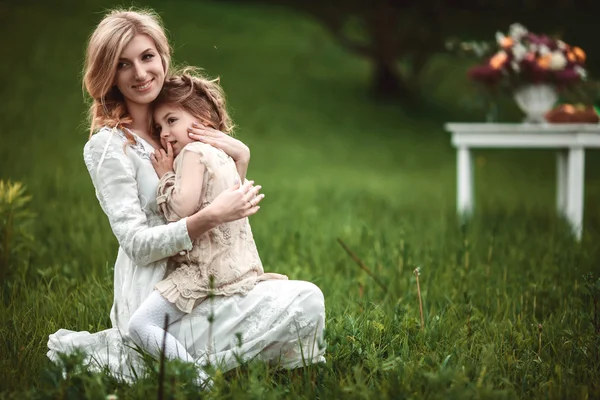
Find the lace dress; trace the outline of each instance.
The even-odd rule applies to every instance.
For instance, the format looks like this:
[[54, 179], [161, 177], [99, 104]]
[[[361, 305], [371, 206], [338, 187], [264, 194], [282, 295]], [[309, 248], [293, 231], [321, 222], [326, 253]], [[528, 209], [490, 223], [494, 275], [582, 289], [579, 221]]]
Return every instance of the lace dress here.
[[[288, 279], [284, 275], [269, 273], [265, 274], [252, 234], [248, 218], [222, 224], [209, 231], [194, 241], [192, 249], [173, 256], [176, 268], [168, 273], [168, 277], [160, 282], [155, 287], [166, 299], [173, 303], [182, 311], [188, 313], [211, 293], [217, 295], [247, 294], [258, 282], [273, 279]], [[166, 173], [160, 180], [157, 193], [157, 201], [160, 211], [168, 222], [175, 222], [211, 204], [221, 192], [231, 187], [239, 177], [234, 161], [224, 151], [198, 141], [187, 145], [176, 158], [174, 164], [174, 172]]]
[[[159, 211], [156, 196], [159, 181], [149, 159], [154, 148], [138, 136], [136, 145], [126, 145], [127, 141], [122, 132], [116, 129], [103, 128], [86, 143], [83, 156], [101, 206], [119, 243], [118, 253], [114, 266], [114, 296], [110, 316], [112, 327], [96, 333], [61, 329], [49, 335], [47, 356], [55, 362], [59, 362], [58, 353], [67, 353], [79, 348], [86, 353], [89, 367], [96, 370], [107, 368], [116, 377], [129, 382], [144, 374], [143, 364], [128, 334], [128, 325], [131, 316], [165, 276], [168, 258], [180, 253], [192, 250], [193, 244], [188, 235], [185, 217], [176, 222], [166, 223]], [[294, 368], [304, 364], [323, 361], [324, 347], [322, 339], [325, 312], [323, 295], [320, 289], [312, 283], [292, 280], [270, 280], [258, 283], [245, 295], [217, 296], [203, 302], [185, 317], [169, 326], [169, 330], [199, 362], [209, 361], [220, 365], [223, 371], [236, 367], [240, 360], [257, 359], [286, 368]], [[77, 321], [74, 315], [71, 324], [77, 325]]]

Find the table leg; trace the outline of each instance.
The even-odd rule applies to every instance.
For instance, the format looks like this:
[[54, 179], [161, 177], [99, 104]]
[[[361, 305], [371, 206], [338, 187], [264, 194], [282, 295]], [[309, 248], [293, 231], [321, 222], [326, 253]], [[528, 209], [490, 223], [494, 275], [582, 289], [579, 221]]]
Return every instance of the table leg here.
[[473, 162], [470, 150], [468, 147], [459, 147], [457, 151], [457, 210], [460, 216], [468, 216], [472, 214], [474, 208], [473, 187]]
[[569, 148], [567, 163], [567, 216], [577, 240], [581, 240], [583, 217], [584, 183], [585, 164], [584, 148]]
[[557, 167], [556, 204], [558, 213], [562, 216], [566, 216], [567, 212], [568, 189], [567, 184], [567, 180], [568, 166], [567, 162], [568, 158], [568, 151], [564, 149], [561, 149], [557, 151], [556, 165]]

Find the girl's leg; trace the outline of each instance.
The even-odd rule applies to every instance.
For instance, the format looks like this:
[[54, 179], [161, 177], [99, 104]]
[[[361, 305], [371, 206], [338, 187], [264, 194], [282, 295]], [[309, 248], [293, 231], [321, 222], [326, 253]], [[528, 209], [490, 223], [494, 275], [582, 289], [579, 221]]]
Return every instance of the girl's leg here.
[[165, 357], [169, 359], [179, 359], [188, 362], [194, 362], [193, 358], [187, 351], [184, 345], [179, 342], [174, 336], [164, 330], [165, 320], [165, 316], [169, 315], [169, 325], [179, 320], [186, 314], [164, 298], [158, 291], [154, 291], [141, 305], [132, 316], [129, 323], [129, 334], [132, 340], [155, 357], [159, 357], [163, 347], [164, 342]]

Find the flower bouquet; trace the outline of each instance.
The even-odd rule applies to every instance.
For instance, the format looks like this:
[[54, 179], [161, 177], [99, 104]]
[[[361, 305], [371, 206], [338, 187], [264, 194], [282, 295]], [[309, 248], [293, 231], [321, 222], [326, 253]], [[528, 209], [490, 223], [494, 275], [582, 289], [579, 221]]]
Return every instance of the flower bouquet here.
[[468, 74], [469, 78], [489, 88], [503, 88], [511, 90], [517, 103], [527, 116], [525, 121], [534, 122], [544, 122], [544, 116], [554, 105], [558, 98], [557, 91], [586, 80], [587, 74], [584, 64], [587, 56], [581, 48], [571, 46], [561, 40], [551, 38], [545, 35], [540, 35], [529, 32], [523, 25], [516, 23], [510, 26], [508, 35], [497, 31], [495, 45], [486, 47], [475, 44], [470, 45], [479, 55], [483, 55], [488, 50], [492, 50], [494, 54], [485, 56], [484, 62], [469, 69]]

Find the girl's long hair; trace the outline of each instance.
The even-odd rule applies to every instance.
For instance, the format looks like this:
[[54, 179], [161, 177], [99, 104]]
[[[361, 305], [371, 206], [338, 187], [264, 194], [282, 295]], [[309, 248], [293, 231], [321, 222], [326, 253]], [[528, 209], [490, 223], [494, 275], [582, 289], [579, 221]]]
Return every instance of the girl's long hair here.
[[203, 125], [220, 131], [229, 134], [233, 133], [234, 126], [227, 110], [225, 95], [223, 90], [219, 83], [219, 79], [210, 79], [201, 74], [201, 70], [195, 67], [188, 66], [181, 69], [167, 78], [160, 93], [157, 98], [153, 103], [154, 107], [166, 104], [179, 107], [200, 120]]

